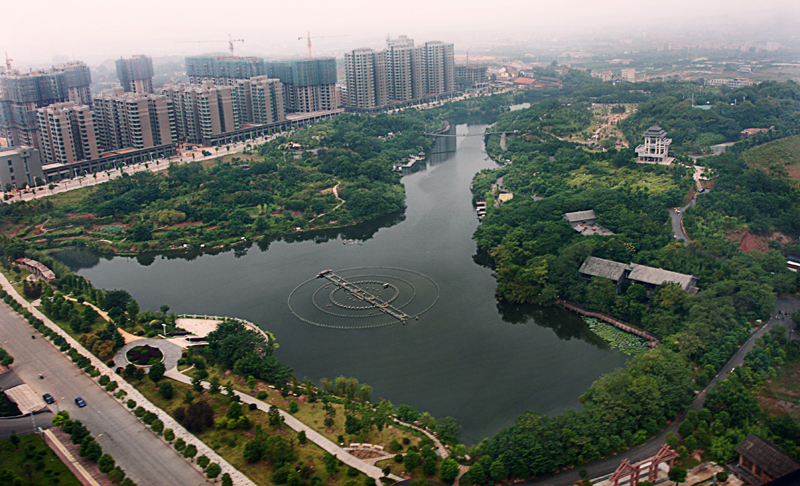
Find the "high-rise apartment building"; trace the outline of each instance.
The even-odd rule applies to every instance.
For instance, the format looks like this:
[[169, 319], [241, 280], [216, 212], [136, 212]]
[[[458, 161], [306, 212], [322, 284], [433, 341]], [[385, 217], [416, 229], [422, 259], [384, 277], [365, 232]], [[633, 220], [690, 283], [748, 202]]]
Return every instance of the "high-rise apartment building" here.
[[125, 92], [142, 93], [153, 93], [153, 87], [152, 80], [154, 73], [153, 62], [151, 58], [143, 55], [138, 55], [128, 58], [121, 58], [116, 60], [116, 68], [117, 76]]
[[246, 79], [267, 74], [265, 60], [255, 57], [232, 57], [210, 56], [187, 56], [185, 59], [187, 75], [191, 84], [199, 85], [205, 82], [210, 81], [217, 85], [233, 86], [238, 79]]
[[94, 100], [94, 109], [100, 144], [104, 151], [132, 148], [140, 149], [176, 143], [178, 139], [177, 135], [173, 102], [168, 95], [124, 93], [120, 88], [111, 93], [96, 96]]
[[78, 60], [55, 66], [48, 70], [35, 70], [25, 73], [13, 71], [0, 75], [0, 138], [6, 139], [11, 145], [20, 146], [24, 145], [38, 148], [39, 144], [37, 110], [54, 103], [72, 102], [78, 105], [91, 105], [91, 74], [88, 66]]
[[66, 164], [77, 162], [83, 160], [93, 160], [99, 157], [98, 139], [92, 109], [87, 105], [77, 105], [71, 102], [53, 104], [38, 109], [37, 116], [40, 136], [41, 156], [45, 164], [61, 163]]
[[308, 60], [297, 60], [266, 63], [267, 75], [271, 78], [277, 78], [283, 84], [285, 108], [286, 112], [305, 112], [326, 111], [338, 109], [335, 85], [337, 80], [336, 61], [331, 58]]
[[386, 65], [384, 51], [374, 51], [368, 48], [360, 48], [344, 54], [347, 89], [347, 107], [354, 110], [371, 110], [387, 104]]
[[453, 92], [455, 88], [454, 44], [448, 43], [444, 43], [440, 41], [427, 42], [422, 46], [425, 71], [425, 95], [433, 95]]
[[249, 124], [267, 124], [286, 120], [285, 114], [284, 89], [280, 80], [265, 76], [259, 76], [245, 80], [237, 80], [236, 88], [234, 99], [240, 125]]
[[387, 47], [384, 51], [376, 52], [369, 49], [358, 49], [344, 55], [347, 86], [346, 105], [350, 110], [359, 111], [376, 109], [393, 102], [411, 101], [425, 97], [452, 93], [455, 89], [454, 45], [438, 41], [431, 41], [419, 46], [414, 46], [414, 41], [406, 36], [401, 36], [396, 39], [387, 39]]
[[200, 143], [213, 136], [239, 129], [240, 125], [237, 102], [237, 88], [232, 86], [218, 86], [207, 80], [199, 86], [182, 84], [165, 88], [165, 95], [171, 100], [171, 104], [175, 107], [176, 131], [178, 139], [196, 143]]

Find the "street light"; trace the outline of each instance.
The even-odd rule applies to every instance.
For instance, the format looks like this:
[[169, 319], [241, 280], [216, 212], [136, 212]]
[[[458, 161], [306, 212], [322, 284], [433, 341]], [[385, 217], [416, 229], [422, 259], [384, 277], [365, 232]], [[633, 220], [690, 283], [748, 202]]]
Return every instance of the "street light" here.
[[96, 462], [99, 462], [99, 451], [97, 441], [103, 434], [99, 434], [95, 439], [94, 443], [95, 443], [96, 456], [97, 458]]
[[55, 403], [57, 410], [57, 414], [59, 411], [59, 402], [65, 399], [65, 397], [61, 397], [60, 399], [55, 402]]

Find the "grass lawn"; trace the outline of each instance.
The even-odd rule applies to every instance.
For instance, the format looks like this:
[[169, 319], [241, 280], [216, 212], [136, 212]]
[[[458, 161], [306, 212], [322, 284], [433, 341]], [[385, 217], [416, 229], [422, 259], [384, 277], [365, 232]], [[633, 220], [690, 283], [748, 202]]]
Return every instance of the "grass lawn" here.
[[[344, 405], [331, 403], [336, 412], [333, 429], [328, 429], [324, 426], [325, 414], [320, 401], [313, 403], [308, 403], [305, 396], [283, 398], [278, 390], [270, 389], [265, 383], [258, 381], [255, 389], [251, 391], [247, 385], [245, 379], [231, 373], [220, 372], [217, 367], [208, 367], [209, 377], [203, 381], [208, 381], [215, 376], [219, 379], [221, 385], [231, 381], [235, 390], [255, 397], [259, 391], [265, 391], [268, 397], [262, 401], [276, 406], [284, 411], [288, 411], [290, 402], [295, 401], [300, 409], [293, 415], [301, 421], [335, 443], [338, 443], [338, 435], [345, 436], [345, 414]], [[345, 437], [345, 445], [354, 442], [381, 445], [388, 449], [388, 445], [395, 439], [402, 443], [403, 438], [409, 438], [411, 446], [417, 444], [424, 435], [420, 432], [408, 430], [395, 424], [385, 427], [382, 431], [378, 431], [376, 427], [372, 427], [365, 438]], [[186, 373], [189, 376], [194, 377], [197, 371], [193, 369]]]
[[637, 167], [629, 167], [617, 168], [609, 162], [602, 162], [595, 162], [589, 167], [583, 167], [571, 172], [571, 176], [566, 182], [571, 186], [580, 186], [586, 188], [615, 188], [630, 187], [637, 190], [648, 188], [651, 194], [661, 194], [673, 188], [680, 188], [670, 174], [659, 174], [652, 172], [641, 170]]
[[775, 378], [767, 381], [759, 393], [758, 398], [761, 409], [765, 411], [766, 415], [773, 416], [788, 414], [795, 419], [800, 419], [800, 362], [796, 361], [795, 362], [787, 363], [780, 367]]
[[[337, 473], [330, 475], [326, 472], [323, 460], [324, 451], [310, 442], [302, 445], [297, 442], [296, 432], [284, 425], [278, 428], [269, 426], [269, 418], [267, 414], [258, 410], [250, 411], [243, 407], [244, 412], [254, 425], [248, 430], [237, 429], [233, 430], [210, 428], [194, 435], [209, 446], [233, 465], [258, 484], [269, 485], [273, 484], [271, 477], [275, 469], [270, 463], [263, 461], [253, 464], [243, 459], [244, 446], [255, 436], [255, 426], [260, 426], [270, 435], [281, 435], [288, 441], [292, 442], [297, 459], [289, 468], [295, 470], [307, 464], [322, 481], [322, 484], [343, 484], [353, 479], [358, 485], [363, 485], [366, 478], [364, 474], [360, 473], [354, 477], [347, 475], [347, 467], [342, 466]], [[189, 407], [182, 402], [186, 392], [191, 386], [170, 380], [174, 390], [174, 397], [169, 400], [165, 399], [158, 393], [156, 384], [144, 377], [141, 381], [129, 380], [133, 385], [155, 405], [173, 416], [174, 410], [180, 406]], [[229, 406], [229, 400], [222, 394], [212, 395], [205, 391], [199, 396], [193, 392], [196, 400], [201, 399], [207, 402], [213, 409], [215, 418], [224, 416]]]
[[[5, 471], [11, 472], [13, 478], [20, 478], [24, 484], [78, 486], [82, 485], [67, 467], [45, 443], [41, 437], [35, 434], [30, 434], [21, 437], [17, 448], [12, 444], [11, 440], [0, 440], [0, 481], [4, 480], [3, 476]], [[11, 484], [13, 479], [3, 484]]]
[[748, 165], [752, 167], [757, 168], [769, 173], [779, 174], [796, 180], [800, 180], [800, 136], [793, 136], [773, 141], [747, 150], [743, 153], [743, 157]]

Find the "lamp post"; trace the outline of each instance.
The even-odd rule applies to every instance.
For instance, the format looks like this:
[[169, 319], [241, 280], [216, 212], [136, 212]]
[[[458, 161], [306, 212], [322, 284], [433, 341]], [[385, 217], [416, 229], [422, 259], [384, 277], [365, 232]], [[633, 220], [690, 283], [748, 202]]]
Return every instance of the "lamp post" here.
[[95, 439], [96, 460], [96, 462], [99, 462], [99, 450], [97, 442], [97, 438], [98, 439], [104, 434], [99, 434]]
[[58, 405], [60, 401], [64, 399], [66, 397], [61, 397], [60, 399], [55, 402], [55, 403], [57, 410], [57, 414], [59, 411], [59, 405]]
[[166, 333], [166, 323], [162, 323], [163, 329], [163, 334], [165, 339], [167, 338]]

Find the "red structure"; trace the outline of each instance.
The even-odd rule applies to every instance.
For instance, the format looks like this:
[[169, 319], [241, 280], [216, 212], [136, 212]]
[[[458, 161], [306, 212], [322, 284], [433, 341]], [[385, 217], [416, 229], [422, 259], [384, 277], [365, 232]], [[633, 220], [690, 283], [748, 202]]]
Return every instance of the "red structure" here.
[[632, 465], [626, 458], [609, 478], [609, 482], [614, 486], [619, 486], [620, 481], [630, 480], [629, 486], [634, 486], [638, 485], [640, 479], [645, 473], [647, 476], [645, 480], [653, 482], [657, 479], [658, 465], [662, 463], [669, 462], [670, 470], [673, 466], [674, 460], [680, 456], [665, 443], [658, 453], [654, 456]]

